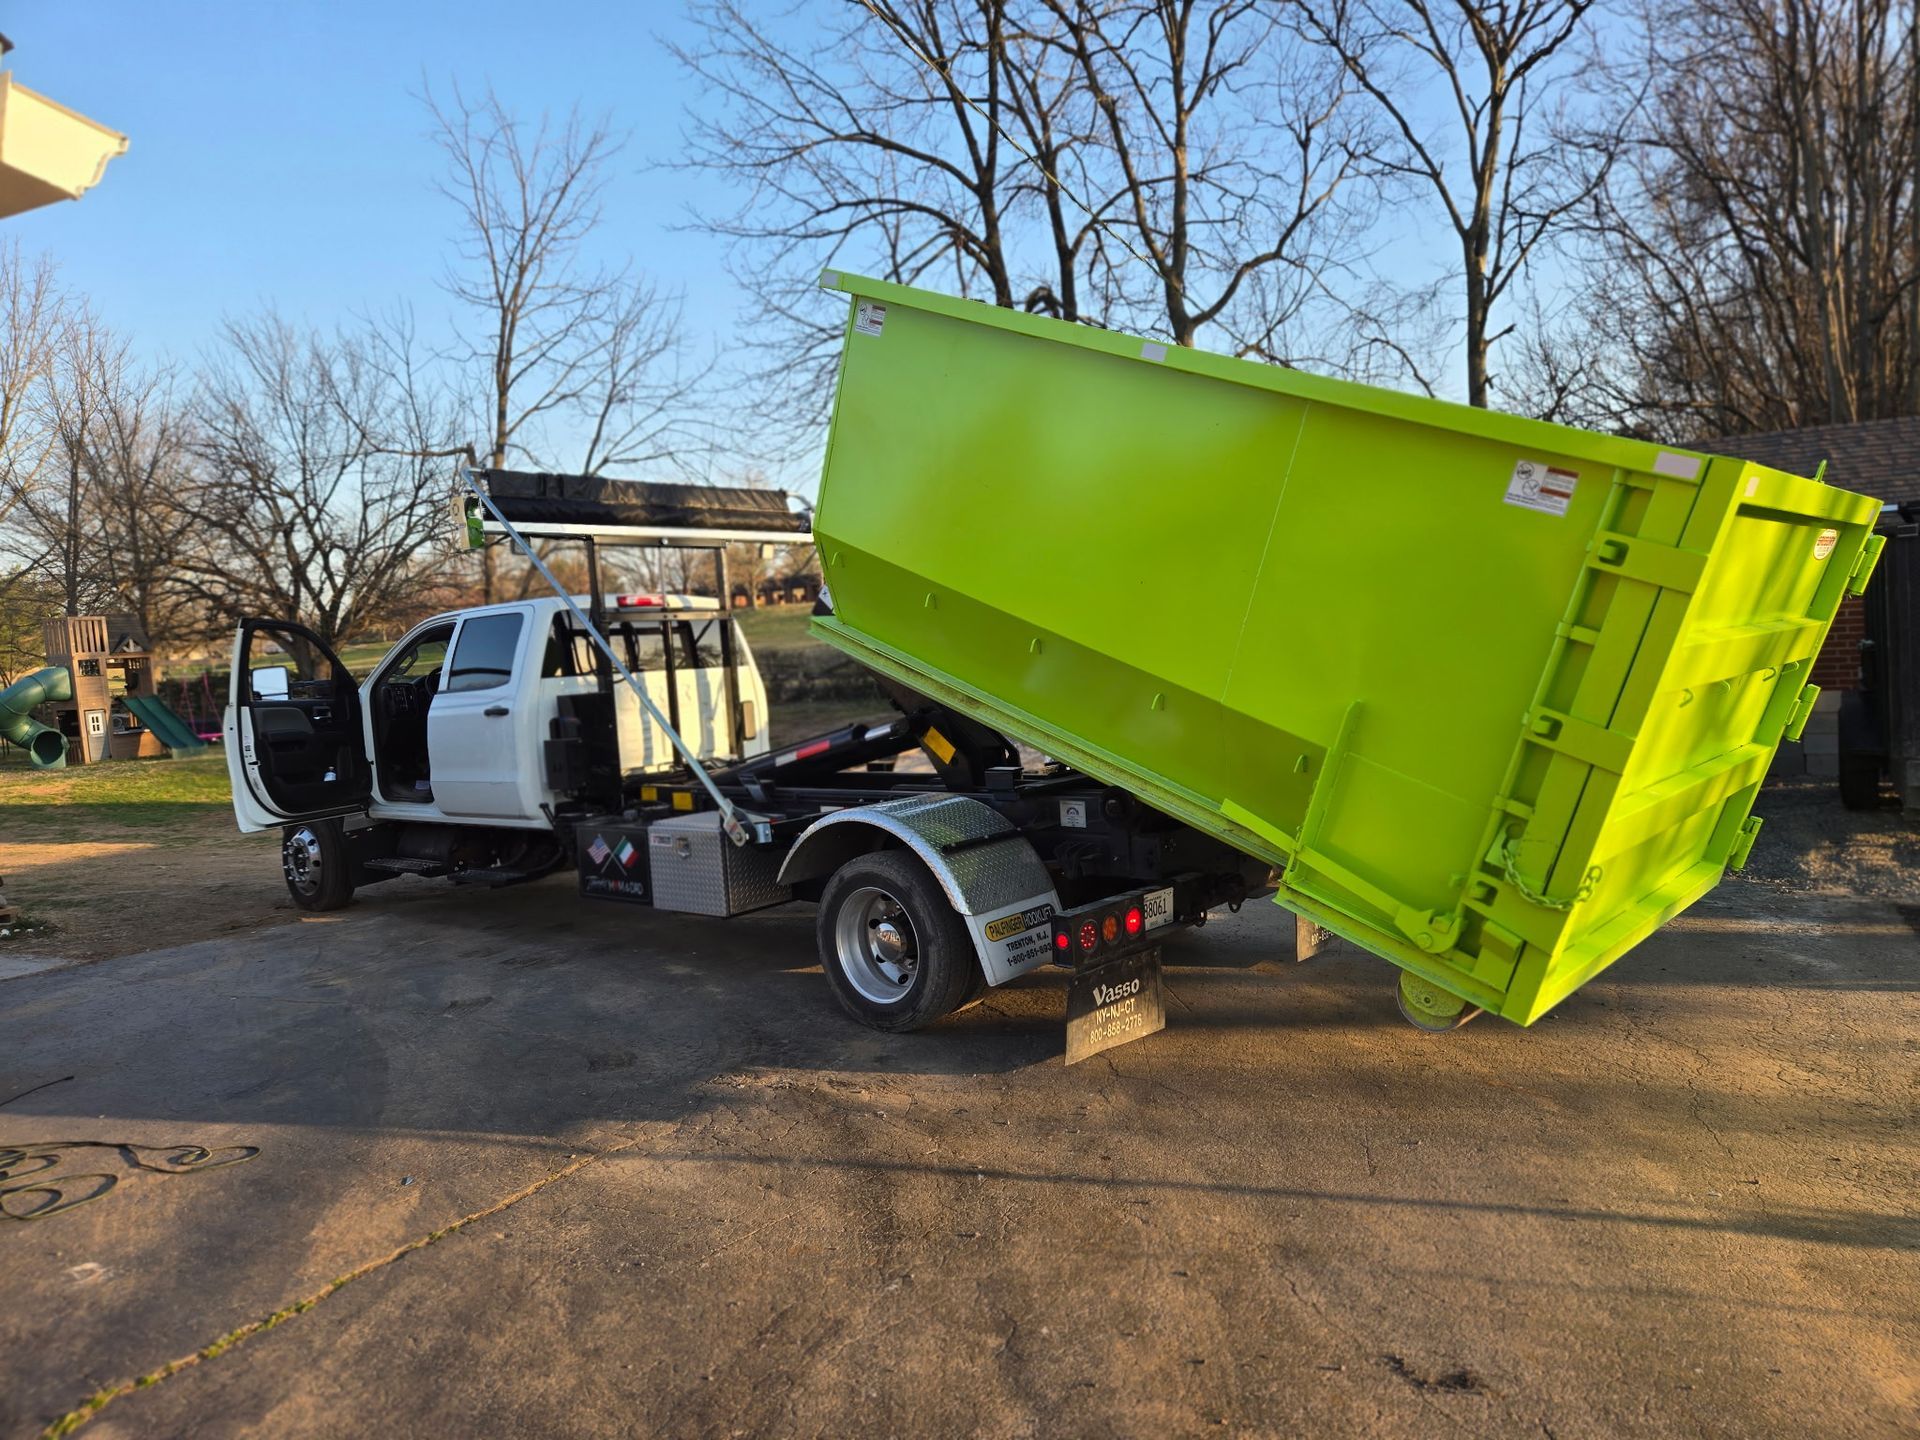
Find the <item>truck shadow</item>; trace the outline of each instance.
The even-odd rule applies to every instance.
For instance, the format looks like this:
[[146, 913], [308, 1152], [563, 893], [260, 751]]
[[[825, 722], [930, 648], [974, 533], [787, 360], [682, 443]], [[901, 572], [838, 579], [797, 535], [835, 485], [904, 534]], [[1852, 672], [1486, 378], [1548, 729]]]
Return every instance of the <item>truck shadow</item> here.
[[[155, 1295], [208, 1297], [191, 1328], [194, 1344], [268, 1310], [332, 1273], [487, 1204], [584, 1153], [655, 1127], [659, 1142], [633, 1152], [636, 1208], [652, 1204], [648, 1165], [696, 1166], [718, 1185], [774, 1186], [800, 1170], [886, 1191], [885, 1181], [1084, 1193], [1089, 1214], [1129, 1198], [1246, 1203], [1276, 1223], [1305, 1205], [1327, 1206], [1363, 1233], [1393, 1218], [1567, 1223], [1619, 1234], [1729, 1236], [1883, 1253], [1920, 1247], [1920, 1221], [1887, 1210], [1876, 1175], [1912, 1172], [1896, 1089], [1868, 1031], [1841, 1057], [1788, 1031], [1694, 1013], [1713, 993], [1638, 995], [1624, 1014], [1611, 981], [1582, 991], [1571, 1017], [1526, 1032], [1488, 1020], [1441, 1041], [1413, 1034], [1393, 1012], [1390, 966], [1348, 947], [1284, 968], [1288, 919], [1277, 911], [1174, 942], [1183, 955], [1225, 944], [1228, 967], [1169, 971], [1169, 1031], [1068, 1070], [1061, 1062], [1062, 983], [1030, 976], [925, 1033], [878, 1035], [839, 1013], [814, 962], [811, 911], [795, 906], [728, 922], [580, 905], [562, 881], [504, 895], [436, 891], [286, 926], [1, 983], [0, 1148], [85, 1143], [258, 1154], [202, 1175], [126, 1171], [98, 1202], [36, 1223], [34, 1233], [142, 1283], [101, 1294], [86, 1321], [99, 1346], [73, 1373], [133, 1373], [181, 1339], [153, 1336]], [[1815, 1137], [1817, 1189], [1775, 1197], [1779, 1137]], [[39, 1344], [0, 1364], [0, 1394], [28, 1374], [54, 1373], [63, 1404], [79, 1384]], [[23, 1273], [22, 1313], [58, 1310], [78, 1275]], [[1591, 1201], [1570, 1177], [1613, 1177]], [[113, 1169], [80, 1157], [74, 1179]]]

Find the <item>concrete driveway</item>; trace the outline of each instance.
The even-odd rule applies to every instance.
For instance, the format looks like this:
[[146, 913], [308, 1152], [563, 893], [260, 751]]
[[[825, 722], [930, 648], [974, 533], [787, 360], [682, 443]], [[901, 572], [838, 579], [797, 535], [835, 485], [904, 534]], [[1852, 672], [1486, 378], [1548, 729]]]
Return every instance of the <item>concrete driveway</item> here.
[[0, 1221], [0, 1435], [33, 1436], [64, 1422], [89, 1436], [836, 1435], [1895, 1436], [1920, 1428], [1916, 911], [1884, 901], [1791, 898], [1736, 880], [1528, 1033], [1492, 1020], [1436, 1040], [1398, 1021], [1387, 966], [1342, 945], [1295, 967], [1287, 916], [1262, 904], [1177, 942], [1166, 1033], [1070, 1070], [1057, 1060], [1064, 989], [1035, 977], [928, 1034], [880, 1037], [841, 1018], [811, 962], [811, 912], [795, 908], [724, 923], [579, 904], [561, 879], [489, 896], [399, 882], [335, 917], [0, 982], [0, 1146], [76, 1141], [207, 1148], [232, 1164], [182, 1168], [180, 1151], [89, 1148], [51, 1152], [89, 1204], [33, 1222]]

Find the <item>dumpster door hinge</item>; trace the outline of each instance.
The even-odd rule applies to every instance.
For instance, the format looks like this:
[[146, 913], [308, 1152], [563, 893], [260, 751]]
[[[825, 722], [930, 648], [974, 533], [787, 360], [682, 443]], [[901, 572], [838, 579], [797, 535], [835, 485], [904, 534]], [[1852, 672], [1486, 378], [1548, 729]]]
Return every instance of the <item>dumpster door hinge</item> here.
[[1782, 737], [1787, 741], [1799, 741], [1809, 720], [1821, 691], [1821, 687], [1809, 684], [1802, 688], [1785, 723]]
[[1869, 534], [1852, 568], [1845, 588], [1848, 595], [1857, 596], [1864, 594], [1885, 543], [1885, 535]]
[[1452, 949], [1457, 942], [1463, 925], [1464, 917], [1459, 911], [1446, 916], [1434, 910], [1418, 910], [1409, 906], [1401, 906], [1394, 915], [1395, 926], [1425, 952], [1441, 953]]
[[1727, 868], [1736, 872], [1743, 869], [1764, 822], [1761, 816], [1748, 816], [1736, 836], [1728, 857]]

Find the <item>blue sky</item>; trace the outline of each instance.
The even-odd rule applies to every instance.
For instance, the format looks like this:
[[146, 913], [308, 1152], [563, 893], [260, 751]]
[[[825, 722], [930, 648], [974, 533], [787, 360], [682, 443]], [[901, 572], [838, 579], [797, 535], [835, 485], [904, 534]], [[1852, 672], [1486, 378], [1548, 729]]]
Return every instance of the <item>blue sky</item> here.
[[5, 238], [57, 258], [65, 279], [146, 353], [192, 359], [227, 316], [274, 304], [289, 318], [327, 328], [353, 311], [409, 300], [426, 323], [449, 308], [438, 286], [454, 217], [430, 184], [439, 163], [417, 95], [424, 81], [480, 88], [489, 80], [520, 114], [606, 111], [630, 139], [608, 191], [602, 247], [611, 262], [630, 256], [666, 287], [685, 292], [694, 346], [702, 353], [724, 344], [742, 300], [710, 239], [681, 230], [691, 203], [725, 204], [726, 195], [700, 175], [650, 165], [677, 152], [687, 87], [655, 36], [685, 31], [679, 3], [532, 5], [491, 0], [336, 0], [328, 5], [210, 0], [172, 6], [120, 0], [28, 0], [0, 7], [0, 26], [18, 48], [8, 59], [18, 81], [129, 135], [130, 147], [81, 203], [52, 206], [9, 220]]
[[[602, 110], [631, 138], [607, 193], [602, 259], [633, 260], [665, 287], [685, 294], [691, 352], [726, 356], [746, 302], [725, 271], [718, 243], [685, 227], [692, 207], [724, 212], [732, 197], [715, 179], [658, 165], [678, 154], [691, 85], [659, 40], [690, 35], [681, 0], [539, 6], [495, 0], [300, 0], [199, 0], [173, 5], [122, 0], [20, 0], [0, 5], [0, 25], [18, 47], [9, 60], [17, 80], [130, 135], [132, 146], [81, 204], [61, 204], [9, 220], [5, 237], [56, 257], [68, 282], [147, 355], [192, 361], [226, 317], [274, 306], [290, 319], [326, 329], [355, 312], [409, 302], [429, 335], [452, 309], [438, 286], [455, 217], [431, 184], [439, 163], [417, 95], [423, 84], [495, 88], [522, 115]], [[717, 407], [708, 420], [727, 442], [718, 464], [735, 466], [763, 458]], [[775, 482], [811, 491], [813, 469], [805, 460], [774, 468]], [[1409, 242], [1404, 220], [1384, 240], [1403, 249]]]

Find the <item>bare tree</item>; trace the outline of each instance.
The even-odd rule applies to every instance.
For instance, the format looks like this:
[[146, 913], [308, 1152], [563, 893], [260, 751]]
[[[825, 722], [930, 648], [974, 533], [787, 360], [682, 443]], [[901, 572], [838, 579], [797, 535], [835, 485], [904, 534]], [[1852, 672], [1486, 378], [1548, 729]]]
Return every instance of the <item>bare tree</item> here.
[[[674, 461], [699, 447], [685, 412], [694, 389], [710, 368], [683, 365], [680, 302], [631, 269], [592, 264], [588, 243], [602, 220], [601, 202], [621, 141], [602, 123], [585, 121], [576, 110], [560, 122], [522, 123], [493, 93], [471, 100], [456, 88], [447, 104], [425, 95], [447, 167], [439, 188], [460, 215], [455, 257], [443, 283], [464, 310], [458, 361], [469, 370], [482, 415], [484, 460], [492, 467], [568, 468], [556, 458], [562, 425], [583, 431], [586, 441], [572, 468], [584, 473]], [[482, 597], [494, 594], [493, 552], [482, 551]]]
[[103, 396], [88, 457], [88, 529], [92, 547], [92, 568], [119, 608], [133, 614], [156, 648], [204, 636], [204, 615], [180, 579], [181, 568], [201, 546], [195, 514], [180, 502], [193, 488], [188, 420], [175, 394], [175, 375], [168, 370], [142, 372], [130, 366], [123, 368], [117, 385]]
[[0, 519], [7, 522], [5, 551], [12, 563], [0, 580], [0, 601], [20, 601], [45, 613], [130, 610], [155, 640], [192, 631], [174, 583], [174, 564], [190, 529], [177, 504], [184, 487], [184, 436], [168, 373], [145, 370], [130, 359], [127, 345], [82, 306], [59, 293], [50, 264], [26, 265], [16, 246], [0, 252], [0, 306], [8, 330], [0, 351]]
[[17, 242], [0, 245], [0, 523], [4, 523], [25, 495], [35, 492], [54, 453], [56, 430], [52, 403], [55, 374], [70, 316], [70, 302], [59, 288], [53, 263], [43, 256], [29, 262]]
[[[1209, 324], [1226, 328], [1240, 350], [1286, 360], [1297, 342], [1286, 335], [1308, 308], [1326, 296], [1340, 255], [1358, 249], [1345, 202], [1350, 185], [1368, 173], [1374, 139], [1356, 118], [1345, 69], [1280, 27], [1266, 0], [1043, 0], [1099, 125], [1111, 196], [1098, 207], [1119, 232], [1098, 276], [1110, 314], [1132, 317], [1190, 347]], [[1138, 277], [1149, 279], [1151, 299], [1140, 304]]]
[[[1438, 202], [1459, 251], [1468, 403], [1485, 407], [1491, 398], [1490, 351], [1512, 328], [1497, 324], [1496, 312], [1541, 247], [1563, 233], [1603, 184], [1615, 153], [1622, 116], [1575, 118], [1562, 97], [1576, 89], [1576, 44], [1596, 0], [1288, 0], [1286, 12], [1299, 32], [1330, 49], [1390, 125], [1401, 147], [1390, 167]], [[1428, 128], [1423, 109], [1437, 86], [1450, 113], [1446, 126]]]
[[1191, 345], [1213, 329], [1226, 349], [1276, 360], [1341, 353], [1325, 326], [1365, 258], [1355, 231], [1357, 184], [1368, 177], [1371, 120], [1341, 64], [1276, 25], [1264, 0], [835, 0], [824, 28], [728, 0], [699, 0], [694, 13], [703, 38], [677, 55], [705, 84], [689, 126], [687, 162], [735, 180], [741, 204], [700, 222], [729, 243], [735, 272], [754, 296], [765, 363], [748, 385], [801, 438], [824, 418], [843, 323], [811, 295], [819, 271], [839, 266], [1069, 320], [1126, 325]]
[[1816, 0], [1719, 0], [1659, 10], [1663, 46], [1653, 58], [1646, 121], [1604, 194], [1581, 328], [1610, 342], [1587, 358], [1586, 403], [1624, 425], [1681, 440], [1920, 412], [1920, 34], [1911, 5], [1871, 0], [1836, 7]]
[[53, 404], [54, 376], [69, 305], [59, 288], [54, 267], [45, 257], [30, 261], [15, 242], [0, 247], [0, 680], [9, 681], [40, 658], [40, 621], [60, 609], [53, 590], [33, 564], [45, 549], [20, 528], [22, 500], [37, 494], [57, 449]]
[[[1012, 20], [1009, 0], [832, 0], [823, 23], [773, 15], [737, 0], [698, 0], [692, 11], [701, 42], [675, 51], [677, 60], [702, 82], [703, 104], [690, 118], [687, 163], [736, 180], [742, 196], [735, 210], [701, 217], [703, 228], [729, 242], [735, 274], [755, 300], [770, 362], [748, 382], [764, 397], [763, 418], [806, 426], [823, 419], [842, 326], [810, 302], [822, 267], [853, 265], [901, 283], [941, 283], [968, 297], [1079, 319], [1078, 272], [1089, 226], [1071, 216], [1056, 181], [1072, 186], [1079, 177], [1086, 126], [1073, 124], [1068, 98], [1077, 80], [1044, 39]], [[1019, 246], [1021, 225], [1034, 208], [1046, 216], [1048, 246]], [[1038, 167], [1006, 138], [1011, 135], [1040, 160]]]
[[275, 315], [229, 323], [205, 371], [196, 407], [197, 480], [184, 502], [206, 547], [180, 561], [181, 582], [192, 596], [223, 620], [258, 614], [298, 619], [332, 645], [404, 608], [437, 560], [446, 499], [444, 460], [454, 419], [420, 400], [427, 387], [399, 383], [385, 362], [394, 351], [364, 333], [302, 334]]
[[113, 597], [98, 567], [91, 522], [91, 463], [102, 420], [118, 390], [126, 383], [130, 365], [125, 341], [112, 334], [87, 310], [70, 306], [53, 345], [50, 365], [42, 377], [40, 406], [46, 428], [46, 453], [34, 465], [37, 483], [19, 489], [12, 520], [25, 541], [27, 567], [53, 584], [65, 614], [74, 615], [104, 609]]

